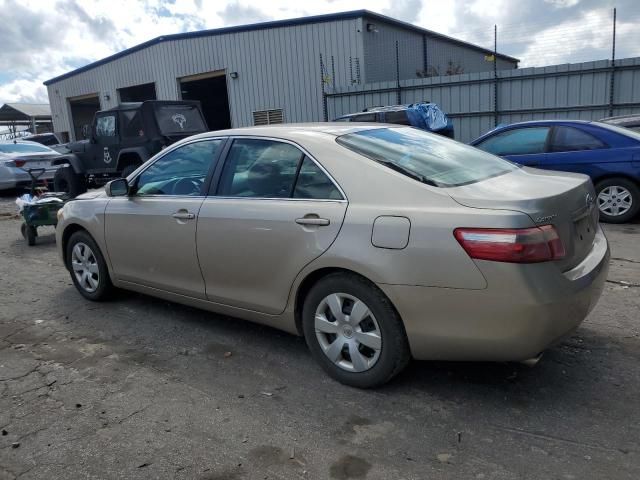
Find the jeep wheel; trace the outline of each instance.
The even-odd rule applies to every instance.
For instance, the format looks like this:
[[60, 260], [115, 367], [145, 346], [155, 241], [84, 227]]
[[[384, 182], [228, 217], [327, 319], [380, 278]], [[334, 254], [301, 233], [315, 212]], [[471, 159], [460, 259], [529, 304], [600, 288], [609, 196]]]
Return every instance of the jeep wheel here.
[[83, 175], [75, 173], [70, 165], [66, 165], [57, 169], [54, 176], [54, 188], [56, 192], [64, 192], [69, 193], [72, 198], [84, 193], [87, 189], [86, 182]]

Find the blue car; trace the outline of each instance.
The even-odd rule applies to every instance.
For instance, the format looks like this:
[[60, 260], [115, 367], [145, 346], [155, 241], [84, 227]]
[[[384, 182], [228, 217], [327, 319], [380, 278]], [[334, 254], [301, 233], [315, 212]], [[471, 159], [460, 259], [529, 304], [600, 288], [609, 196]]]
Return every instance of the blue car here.
[[634, 218], [640, 209], [640, 133], [631, 130], [600, 122], [547, 120], [523, 122], [496, 128], [470, 143], [480, 149], [508, 159], [524, 166], [581, 173], [590, 176], [595, 186], [601, 222], [624, 223]]

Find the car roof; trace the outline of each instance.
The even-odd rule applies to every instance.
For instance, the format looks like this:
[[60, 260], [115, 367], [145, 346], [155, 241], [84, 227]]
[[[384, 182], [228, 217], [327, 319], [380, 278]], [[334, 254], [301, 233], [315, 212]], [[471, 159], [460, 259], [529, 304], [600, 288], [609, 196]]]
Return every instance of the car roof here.
[[636, 125], [640, 124], [640, 114], [632, 114], [628, 115], [615, 116], [604, 118], [598, 121], [614, 125], [619, 125], [623, 126], [628, 125]]
[[375, 123], [351, 122], [348, 123], [339, 122], [320, 122], [316, 123], [299, 123], [246, 127], [214, 131], [199, 134], [191, 138], [205, 138], [225, 136], [248, 136], [271, 137], [294, 140], [299, 139], [310, 134], [323, 134], [335, 136], [339, 136], [360, 131], [387, 128], [398, 128], [403, 126]]
[[193, 100], [147, 100], [142, 102], [123, 102], [113, 107], [101, 111], [107, 112], [112, 111], [134, 110], [139, 109], [145, 104], [168, 105], [194, 105], [200, 102]]

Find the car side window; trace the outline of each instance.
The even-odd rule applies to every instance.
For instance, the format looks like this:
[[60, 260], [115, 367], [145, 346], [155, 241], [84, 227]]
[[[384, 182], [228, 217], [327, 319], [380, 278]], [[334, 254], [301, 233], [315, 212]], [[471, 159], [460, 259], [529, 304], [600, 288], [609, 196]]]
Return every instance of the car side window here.
[[352, 117], [351, 116], [351, 121], [354, 122], [376, 122], [376, 114], [374, 113], [368, 113], [366, 114], [357, 115]]
[[545, 144], [551, 127], [526, 127], [502, 132], [490, 137], [475, 146], [487, 152], [500, 156], [507, 155], [537, 154], [545, 152]]
[[343, 198], [339, 190], [331, 180], [320, 168], [316, 163], [309, 158], [305, 157], [299, 172], [294, 191], [294, 198], [317, 199], [330, 199], [339, 200]]
[[406, 125], [410, 126], [411, 124], [407, 115], [407, 111], [391, 111], [389, 112], [385, 112], [385, 122], [388, 123], [395, 124]]
[[121, 112], [121, 126], [120, 130], [123, 138], [135, 138], [144, 136], [142, 120], [142, 114], [140, 110], [125, 110]]
[[592, 135], [588, 133], [573, 127], [559, 126], [561, 127], [556, 127], [550, 151], [555, 152], [575, 151], [600, 149], [607, 147], [604, 143]]
[[155, 195], [167, 195], [196, 196], [201, 195], [204, 182], [210, 168], [222, 144], [223, 139], [210, 139], [184, 145], [169, 152], [160, 158], [138, 176], [135, 182], [135, 191], [138, 196]]
[[105, 115], [96, 118], [96, 136], [101, 137], [114, 137], [116, 134], [116, 119], [115, 115]]
[[289, 198], [292, 192], [299, 165], [304, 155], [301, 150], [290, 144], [271, 140], [253, 139], [235, 139], [229, 151], [221, 176], [217, 195], [222, 196], [260, 198]]

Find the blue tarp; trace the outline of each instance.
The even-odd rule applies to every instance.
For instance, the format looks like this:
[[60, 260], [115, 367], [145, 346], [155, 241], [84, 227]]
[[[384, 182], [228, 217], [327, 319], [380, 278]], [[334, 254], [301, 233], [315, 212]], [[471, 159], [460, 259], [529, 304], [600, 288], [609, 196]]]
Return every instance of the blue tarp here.
[[407, 110], [407, 115], [412, 125], [418, 128], [435, 132], [439, 132], [445, 130], [452, 129], [453, 127], [452, 123], [436, 103], [417, 103], [408, 105]]

